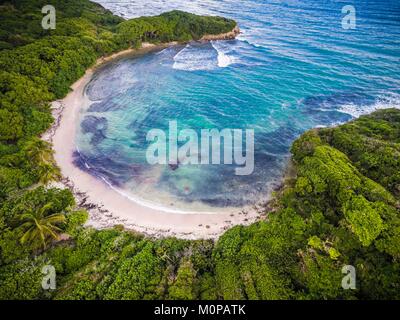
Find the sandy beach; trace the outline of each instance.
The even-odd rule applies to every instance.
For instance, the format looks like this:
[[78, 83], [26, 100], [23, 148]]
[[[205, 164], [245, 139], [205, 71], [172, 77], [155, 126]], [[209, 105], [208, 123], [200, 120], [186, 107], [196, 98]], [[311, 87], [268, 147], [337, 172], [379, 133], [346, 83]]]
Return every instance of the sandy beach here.
[[99, 59], [94, 67], [86, 71], [85, 75], [71, 86], [72, 91], [63, 99], [53, 102], [53, 115], [56, 119], [53, 126], [42, 138], [52, 143], [55, 153], [55, 159], [62, 172], [63, 178], [60, 183], [54, 184], [59, 187], [66, 187], [72, 190], [79, 206], [87, 209], [91, 217], [87, 224], [96, 228], [106, 228], [122, 224], [126, 229], [138, 231], [147, 235], [160, 237], [167, 236], [174, 236], [187, 239], [197, 239], [216, 238], [229, 228], [235, 225], [252, 223], [259, 218], [261, 209], [253, 208], [244, 210], [236, 209], [231, 211], [198, 213], [192, 212], [172, 212], [158, 208], [150, 207], [126, 197], [112, 188], [104, 182], [81, 170], [73, 164], [73, 153], [76, 149], [75, 138], [80, 108], [88, 102], [85, 96], [85, 87], [89, 83], [96, 68], [105, 63], [124, 56], [134, 54], [143, 54], [151, 50], [158, 50], [163, 47], [174, 45], [176, 43], [170, 43], [160, 47], [144, 43], [142, 49], [131, 49], [123, 51], [108, 57]]

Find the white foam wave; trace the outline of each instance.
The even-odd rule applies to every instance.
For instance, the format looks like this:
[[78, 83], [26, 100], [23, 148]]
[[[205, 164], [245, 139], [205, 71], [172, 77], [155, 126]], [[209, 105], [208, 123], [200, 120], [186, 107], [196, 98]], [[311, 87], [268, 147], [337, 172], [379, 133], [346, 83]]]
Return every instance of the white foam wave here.
[[341, 106], [338, 111], [348, 114], [355, 118], [357, 118], [363, 115], [371, 113], [377, 110], [383, 109], [392, 108], [400, 109], [400, 95], [398, 94], [391, 93], [378, 97], [374, 104], [366, 105], [357, 105], [352, 103]]
[[227, 54], [230, 50], [230, 48], [225, 44], [223, 44], [219, 41], [212, 41], [211, 43], [213, 48], [217, 51], [218, 57], [218, 67], [223, 68], [227, 67], [235, 62], [234, 57], [233, 57]]
[[204, 70], [214, 70], [217, 66], [213, 51], [206, 48], [201, 47], [197, 46], [192, 46], [189, 44], [174, 56], [174, 61], [173, 68], [179, 70], [191, 71]]
[[213, 70], [217, 68], [225, 68], [236, 62], [234, 57], [230, 54], [231, 50], [229, 43], [224, 43], [221, 41], [212, 41], [211, 45], [191, 45], [189, 44], [175, 55], [174, 60], [173, 68], [179, 70], [193, 71], [202, 70]]
[[264, 30], [260, 28], [254, 27], [250, 29], [242, 29], [240, 34], [238, 35], [236, 39], [240, 41], [244, 42], [251, 46], [258, 48], [267, 48], [268, 50], [268, 46], [265, 45], [258, 42], [261, 39], [263, 39]]
[[257, 48], [259, 48], [264, 47], [259, 44], [255, 42], [254, 42], [244, 35], [240, 34], [242, 35], [239, 35], [236, 39], [240, 41], [244, 42], [251, 46], [253, 46]]

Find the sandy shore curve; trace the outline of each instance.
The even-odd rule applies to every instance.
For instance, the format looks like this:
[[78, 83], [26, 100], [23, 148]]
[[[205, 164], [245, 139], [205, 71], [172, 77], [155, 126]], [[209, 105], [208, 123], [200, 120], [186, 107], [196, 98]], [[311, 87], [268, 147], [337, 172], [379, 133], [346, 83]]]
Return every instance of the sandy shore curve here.
[[99, 59], [94, 67], [86, 71], [85, 75], [71, 86], [72, 91], [63, 99], [52, 103], [53, 116], [56, 120], [53, 126], [42, 138], [52, 143], [56, 162], [60, 168], [63, 177], [60, 183], [55, 183], [57, 187], [68, 187], [74, 194], [78, 205], [88, 210], [90, 217], [87, 224], [99, 229], [111, 227], [117, 225], [123, 225], [125, 229], [134, 230], [152, 236], [160, 237], [171, 236], [188, 239], [199, 239], [216, 238], [229, 228], [235, 225], [242, 224], [246, 225], [254, 222], [259, 218], [262, 208], [253, 207], [249, 209], [237, 209], [230, 211], [199, 213], [189, 212], [173, 212], [149, 206], [131, 199], [116, 191], [113, 187], [75, 166], [73, 162], [73, 154], [76, 150], [75, 139], [78, 123], [80, 108], [86, 103], [85, 88], [90, 81], [96, 68], [115, 59], [134, 54], [144, 54], [152, 50], [159, 50], [177, 43], [171, 43], [160, 46], [146, 44], [140, 49], [131, 49], [123, 51], [108, 57]]

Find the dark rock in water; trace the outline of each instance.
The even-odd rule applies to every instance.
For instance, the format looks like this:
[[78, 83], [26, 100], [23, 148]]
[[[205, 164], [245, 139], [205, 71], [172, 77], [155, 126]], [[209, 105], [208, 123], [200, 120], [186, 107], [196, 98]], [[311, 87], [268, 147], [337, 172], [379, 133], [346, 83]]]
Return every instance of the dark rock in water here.
[[120, 187], [126, 182], [134, 176], [135, 178], [139, 180], [142, 174], [144, 169], [144, 165], [134, 164], [135, 165], [118, 162], [105, 155], [101, 154], [96, 156], [87, 156], [81, 152], [75, 151], [73, 155], [73, 164], [83, 171], [87, 172], [92, 175], [96, 177], [106, 179], [110, 183], [115, 186]]
[[178, 169], [179, 168], [179, 164], [177, 164], [169, 163], [169, 165], [170, 169], [174, 171]]
[[216, 207], [224, 208], [225, 207], [240, 207], [248, 205], [251, 203], [243, 199], [236, 199], [226, 198], [228, 199], [222, 198], [204, 198], [206, 199], [201, 199], [200, 201], [211, 206]]
[[82, 122], [81, 124], [82, 132], [86, 134], [91, 133], [92, 134], [91, 143], [95, 145], [99, 144], [100, 142], [106, 138], [107, 124], [107, 119], [103, 117], [87, 116], [86, 116]]

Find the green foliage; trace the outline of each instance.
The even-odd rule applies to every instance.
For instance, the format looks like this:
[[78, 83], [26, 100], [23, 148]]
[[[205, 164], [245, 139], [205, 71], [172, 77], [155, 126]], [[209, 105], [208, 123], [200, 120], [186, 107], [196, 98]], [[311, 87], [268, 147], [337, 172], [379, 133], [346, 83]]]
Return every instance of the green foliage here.
[[334, 129], [324, 129], [321, 133], [322, 138], [334, 147], [347, 154], [357, 168], [359, 169], [361, 173], [379, 183], [393, 193], [398, 196], [400, 195], [400, 137], [399, 118], [398, 111], [394, 109], [390, 109], [383, 112], [379, 112], [375, 113], [370, 116], [364, 116], [357, 120]]
[[34, 243], [40, 243], [45, 250], [47, 244], [49, 243], [50, 239], [59, 240], [59, 236], [58, 234], [61, 230], [57, 225], [65, 223], [65, 215], [57, 213], [49, 215], [48, 216], [47, 211], [51, 209], [52, 205], [50, 202], [41, 208], [34, 208], [34, 210], [21, 215], [20, 219], [22, 223], [19, 229], [22, 233], [20, 240], [22, 245], [29, 243], [33, 246]]
[[11, 112], [6, 109], [0, 109], [0, 140], [11, 141], [15, 141], [23, 136], [23, 117], [19, 113], [15, 112]]
[[41, 298], [43, 296], [43, 292], [41, 284], [44, 275], [41, 272], [42, 268], [45, 264], [42, 258], [36, 259], [26, 258], [22, 260], [18, 260], [11, 264], [0, 266], [0, 299], [3, 300], [14, 299], [21, 300], [25, 300]]
[[132, 47], [138, 47], [144, 41], [156, 43], [165, 42], [199, 40], [205, 35], [212, 34], [220, 34], [232, 31], [236, 25], [235, 21], [219, 17], [211, 17], [199, 16], [180, 11], [173, 11], [154, 17], [145, 17], [134, 19], [121, 23], [117, 28], [117, 36], [120, 41], [129, 43]]
[[149, 298], [152, 296], [155, 289], [160, 280], [161, 272], [159, 263], [161, 262], [154, 256], [152, 243], [147, 243], [145, 247], [136, 255], [126, 259], [121, 264], [115, 276], [115, 280], [109, 288], [105, 296], [105, 299], [140, 299], [145, 297]]
[[[54, 162], [51, 146], [38, 138], [51, 124], [50, 101], [64, 97], [72, 84], [101, 56], [130, 47], [138, 47], [145, 41], [154, 43], [196, 40], [207, 34], [216, 34], [230, 32], [237, 24], [232, 20], [216, 17], [203, 17], [178, 11], [125, 21], [98, 5], [86, 0], [9, 0], [1, 4], [0, 21], [0, 299], [34, 299], [47, 297], [41, 289], [41, 269], [44, 264], [53, 264], [57, 273], [57, 290], [50, 294], [56, 299], [400, 299], [400, 111], [392, 109], [379, 111], [335, 128], [312, 130], [302, 135], [292, 146], [294, 177], [288, 181], [273, 203], [274, 207], [262, 220], [247, 227], [237, 226], [223, 234], [218, 241], [186, 241], [173, 238], [155, 240], [117, 228], [102, 231], [81, 227], [87, 219], [87, 213], [76, 209], [71, 191], [41, 187], [61, 176]], [[45, 3], [57, 7], [57, 30], [43, 30], [40, 25], [42, 17], [40, 10]], [[341, 268], [349, 263], [357, 269], [357, 291], [343, 290]], [[62, 233], [69, 233], [64, 241], [49, 241]], [[47, 244], [46, 250], [38, 251], [38, 241]]]
[[67, 214], [66, 217], [66, 227], [65, 229], [68, 234], [73, 235], [76, 233], [77, 229], [78, 228], [84, 224], [88, 219], [88, 214], [87, 212], [82, 210], [77, 210], [79, 211], [74, 211]]
[[352, 197], [347, 206], [344, 210], [344, 214], [346, 218], [349, 222], [352, 230], [358, 237], [361, 243], [365, 246], [370, 245], [380, 234], [384, 227], [383, 221], [377, 210], [362, 196], [356, 196]]
[[195, 299], [196, 295], [194, 292], [196, 289], [196, 272], [191, 261], [187, 259], [181, 262], [177, 273], [176, 278], [173, 282], [169, 287], [169, 298], [177, 300], [191, 300]]
[[1, 260], [7, 263], [15, 259], [25, 257], [31, 250], [35, 251], [41, 246], [47, 246], [50, 242], [51, 238], [57, 240], [59, 234], [63, 232], [63, 222], [66, 220], [64, 215], [74, 204], [74, 200], [71, 194], [68, 190], [51, 189], [41, 187], [18, 194], [4, 202], [0, 208], [0, 216], [5, 225], [3, 230], [0, 235], [0, 246]]
[[341, 265], [337, 262], [334, 261], [325, 255], [310, 251], [306, 252], [300, 252], [300, 275], [298, 280], [307, 289], [305, 293], [299, 295], [300, 297], [308, 299], [327, 299], [344, 298], [350, 294], [351, 296], [351, 292], [342, 289], [342, 279], [344, 275], [341, 272]]

